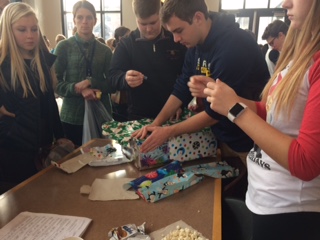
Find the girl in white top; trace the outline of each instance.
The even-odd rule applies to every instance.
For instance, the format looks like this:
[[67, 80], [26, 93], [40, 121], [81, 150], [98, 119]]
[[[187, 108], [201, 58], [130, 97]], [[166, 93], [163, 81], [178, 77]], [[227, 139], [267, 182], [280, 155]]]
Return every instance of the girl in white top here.
[[[247, 157], [248, 175], [248, 189], [246, 197], [246, 204], [253, 214], [253, 240], [320, 239], [320, 109], [320, 0], [284, 0], [282, 6], [286, 9], [291, 24], [274, 74], [264, 89], [261, 102], [252, 102], [237, 96], [234, 91], [220, 80], [213, 81], [208, 78], [200, 76], [192, 77], [190, 83], [196, 96], [207, 97], [213, 110], [228, 117], [251, 137], [256, 144]], [[204, 94], [200, 95], [195, 92], [202, 88]]]

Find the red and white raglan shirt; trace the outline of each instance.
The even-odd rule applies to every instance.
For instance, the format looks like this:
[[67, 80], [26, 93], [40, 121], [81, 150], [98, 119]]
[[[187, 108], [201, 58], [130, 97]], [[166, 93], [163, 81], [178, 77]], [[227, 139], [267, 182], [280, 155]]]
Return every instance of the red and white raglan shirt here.
[[[288, 155], [289, 166], [289, 170], [285, 169], [272, 159], [262, 150], [257, 145], [252, 149], [248, 155], [247, 160], [249, 185], [246, 197], [246, 204], [251, 211], [257, 214], [271, 214], [308, 211], [316, 212], [320, 212], [320, 51], [314, 55], [312, 64], [304, 76], [301, 86], [296, 97], [293, 109], [289, 118], [286, 111], [280, 112], [276, 117], [275, 112], [276, 103], [270, 96], [267, 102], [267, 106], [257, 102], [258, 114], [261, 116], [266, 116], [266, 120], [270, 125], [295, 139], [291, 143]], [[291, 64], [281, 72], [275, 80], [270, 92], [274, 90], [282, 79], [287, 73]]]

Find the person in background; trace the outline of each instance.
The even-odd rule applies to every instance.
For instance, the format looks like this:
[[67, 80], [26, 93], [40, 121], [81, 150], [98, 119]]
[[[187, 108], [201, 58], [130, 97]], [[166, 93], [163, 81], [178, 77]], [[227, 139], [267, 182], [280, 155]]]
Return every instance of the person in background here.
[[73, 7], [73, 18], [77, 31], [74, 36], [60, 42], [56, 47], [54, 53], [57, 57], [55, 64], [55, 68], [58, 80], [56, 92], [59, 96], [63, 97], [63, 102], [60, 115], [66, 136], [79, 146], [82, 144], [83, 126], [85, 106], [85, 100], [92, 101], [100, 100], [96, 95], [96, 92], [102, 92], [102, 96], [101, 100], [108, 112], [112, 114], [111, 103], [109, 93], [115, 92], [110, 88], [112, 84], [108, 82], [109, 77], [108, 72], [112, 55], [111, 50], [105, 45], [100, 43], [95, 37], [92, 32], [97, 20], [96, 16], [96, 12], [93, 5], [87, 1], [77, 1]]
[[130, 33], [128, 37], [121, 39], [116, 48], [113, 56], [110, 71], [110, 76], [113, 84], [117, 90], [124, 90], [127, 92], [128, 110], [128, 120], [136, 120], [144, 118], [155, 118], [165, 103], [173, 88], [174, 83], [181, 72], [185, 54], [185, 47], [179, 44], [174, 42], [172, 34], [168, 31], [161, 27], [159, 12], [160, 10], [160, 0], [133, 0], [132, 5], [136, 18], [138, 28]]
[[104, 39], [105, 38], [99, 37], [97, 37], [97, 40], [101, 43], [105, 45], [106, 45], [106, 43]]
[[250, 101], [241, 97], [225, 84], [223, 79], [209, 82], [201, 77], [193, 77], [200, 81], [208, 82], [207, 87], [204, 91], [212, 109], [225, 116], [232, 116], [231, 120], [254, 140], [255, 145], [247, 157], [248, 177], [249, 186], [246, 196], [246, 203], [253, 215], [253, 233], [252, 240], [265, 240], [302, 239], [315, 240], [320, 239], [320, 160], [319, 156], [320, 142], [320, 22], [319, 14], [320, 6], [320, 0], [284, 0], [281, 6], [287, 10], [288, 17], [291, 22], [274, 74], [262, 92], [262, 100], [258, 102]]
[[[66, 37], [62, 34], [57, 34], [55, 38], [55, 48], [59, 42], [66, 39]], [[54, 48], [52, 48], [51, 53], [54, 53]]]
[[113, 43], [115, 39], [114, 38], [110, 38], [106, 40], [106, 45], [110, 48], [112, 52], [114, 52], [114, 48], [115, 49], [113, 45]]
[[30, 6], [24, 3], [11, 3], [3, 10], [0, 20], [1, 41], [0, 46], [0, 164], [0, 191], [7, 190], [12, 187], [28, 178], [37, 172], [37, 160], [44, 150], [52, 145], [55, 140], [59, 144], [72, 143], [66, 139], [63, 130], [54, 96], [54, 84], [56, 80], [52, 67], [55, 57], [49, 53], [41, 36], [38, 20], [34, 11]]
[[9, 0], [0, 0], [0, 15], [3, 10], [10, 2]]
[[[128, 116], [127, 109], [128, 108], [127, 101], [127, 94], [125, 90], [121, 90], [123, 91], [117, 91], [116, 93], [112, 94], [111, 93], [111, 97], [113, 108], [113, 116], [114, 120], [121, 122], [127, 121], [128, 120]], [[116, 28], [114, 34], [114, 39], [112, 42], [112, 47], [114, 50], [119, 43], [122, 38], [127, 37], [130, 33], [130, 29], [127, 28], [123, 26]]]
[[47, 35], [44, 35], [42, 36], [47, 47], [50, 53], [52, 51], [51, 44], [49, 40], [46, 36]]
[[56, 46], [60, 41], [67, 39], [66, 38], [63, 34], [57, 34], [55, 38], [55, 42]]
[[[210, 126], [218, 142], [222, 157], [238, 157], [245, 161], [245, 157], [253, 144], [252, 140], [240, 129], [223, 116], [211, 110], [209, 104], [204, 98], [203, 89], [206, 85], [201, 82], [189, 84], [189, 80], [191, 76], [200, 74], [208, 76], [208, 80], [221, 78], [241, 96], [258, 100], [261, 91], [269, 78], [267, 67], [260, 49], [250, 34], [240, 28], [235, 22], [235, 16], [217, 13], [208, 13], [207, 7], [204, 0], [166, 0], [162, 8], [162, 22], [168, 30], [173, 33], [174, 40], [188, 47], [182, 74], [178, 79], [171, 95], [163, 108], [152, 124], [141, 129], [133, 134], [134, 137], [143, 138], [147, 137], [140, 150], [145, 153], [154, 149], [171, 137], [199, 131], [205, 127]], [[205, 110], [182, 122], [166, 127], [160, 127], [181, 105], [186, 106], [193, 97], [202, 98]]]
[[114, 33], [114, 37], [115, 41], [113, 41], [113, 47], [116, 48], [116, 47], [120, 41], [123, 37], [127, 37], [130, 33], [131, 32], [129, 28], [122, 26], [117, 28], [116, 28]]
[[275, 20], [267, 26], [262, 36], [262, 39], [267, 41], [268, 45], [270, 46], [265, 55], [265, 59], [267, 63], [268, 69], [271, 75], [273, 74], [275, 66], [282, 48], [287, 32], [289, 27], [287, 24], [280, 20]]

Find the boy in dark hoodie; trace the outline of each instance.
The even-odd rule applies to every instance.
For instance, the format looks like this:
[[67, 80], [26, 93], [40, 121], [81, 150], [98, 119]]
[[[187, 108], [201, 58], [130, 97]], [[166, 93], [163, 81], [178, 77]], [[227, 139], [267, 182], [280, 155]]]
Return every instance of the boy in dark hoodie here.
[[[145, 127], [134, 133], [135, 137], [144, 138], [150, 134], [141, 147], [142, 152], [151, 151], [168, 139], [186, 133], [196, 132], [210, 125], [220, 145], [222, 156], [239, 156], [244, 162], [248, 151], [254, 146], [252, 140], [239, 128], [225, 117], [211, 110], [203, 92], [206, 84], [200, 83], [195, 85], [189, 81], [190, 77], [197, 75], [205, 75], [215, 79], [219, 78], [230, 86], [242, 97], [257, 100], [269, 77], [268, 70], [259, 46], [245, 30], [240, 29], [236, 23], [233, 15], [229, 15], [217, 13], [209, 13], [204, 0], [166, 0], [162, 8], [161, 16], [163, 25], [173, 34], [175, 41], [185, 45], [188, 49], [185, 59], [182, 75], [178, 78], [173, 91], [162, 110], [151, 125]], [[167, 127], [160, 127], [177, 109], [188, 104], [193, 96], [202, 97], [206, 109], [183, 122]]]

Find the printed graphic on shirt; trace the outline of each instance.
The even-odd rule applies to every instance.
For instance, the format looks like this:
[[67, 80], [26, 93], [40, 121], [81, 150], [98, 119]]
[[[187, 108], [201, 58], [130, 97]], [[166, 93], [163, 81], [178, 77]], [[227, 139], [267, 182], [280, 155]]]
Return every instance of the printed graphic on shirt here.
[[248, 159], [260, 166], [262, 168], [266, 170], [271, 170], [270, 165], [262, 160], [262, 156], [261, 149], [257, 144], [254, 144], [254, 148], [250, 151], [248, 155]]
[[208, 61], [204, 60], [202, 61], [202, 65], [200, 68], [201, 60], [202, 59], [198, 58], [197, 63], [196, 70], [199, 71], [200, 69], [201, 74], [206, 75], [204, 76], [210, 77], [211, 75], [210, 66], [210, 62], [208, 65], [207, 62]]

